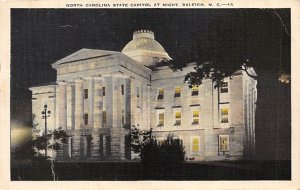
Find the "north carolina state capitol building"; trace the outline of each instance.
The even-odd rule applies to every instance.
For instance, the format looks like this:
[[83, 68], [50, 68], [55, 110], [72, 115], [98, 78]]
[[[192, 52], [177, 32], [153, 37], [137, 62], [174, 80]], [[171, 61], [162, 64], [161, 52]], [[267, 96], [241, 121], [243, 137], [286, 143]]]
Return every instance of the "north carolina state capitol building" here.
[[[125, 137], [130, 131], [130, 126], [136, 126], [141, 129], [152, 130], [158, 141], [164, 140], [171, 132], [175, 138], [180, 138], [183, 142], [186, 154], [186, 160], [212, 160], [233, 159], [247, 159], [254, 153], [255, 143], [255, 122], [256, 80], [252, 79], [242, 70], [237, 71], [231, 79], [226, 78], [221, 87], [215, 89], [211, 79], [205, 79], [202, 85], [189, 88], [188, 84], [183, 82], [185, 75], [194, 69], [195, 63], [190, 63], [187, 67], [175, 72], [167, 66], [157, 65], [159, 61], [172, 59], [160, 44], [155, 40], [154, 33], [148, 30], [141, 30], [133, 33], [133, 39], [125, 46], [121, 52], [92, 49], [82, 49], [52, 64], [53, 68], [57, 71], [57, 81], [53, 84], [29, 88], [32, 92], [32, 113], [39, 116], [46, 103], [52, 113], [48, 119], [48, 130], [60, 127], [66, 130], [69, 137], [68, 142], [56, 155], [57, 160], [117, 160], [130, 159], [131, 152]], [[35, 121], [40, 129], [44, 130], [44, 120], [37, 116]], [[249, 74], [256, 75], [253, 69], [248, 69]]]

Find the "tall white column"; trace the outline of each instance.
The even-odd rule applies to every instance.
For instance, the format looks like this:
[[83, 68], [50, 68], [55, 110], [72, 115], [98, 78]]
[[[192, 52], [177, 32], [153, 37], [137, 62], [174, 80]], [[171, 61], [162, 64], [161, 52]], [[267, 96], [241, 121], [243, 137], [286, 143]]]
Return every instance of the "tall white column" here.
[[146, 88], [146, 126], [145, 126], [149, 131], [150, 129], [150, 117], [151, 117], [150, 113], [151, 109], [151, 106], [150, 97], [151, 99], [150, 94], [150, 85], [147, 85]]
[[84, 106], [83, 85], [83, 81], [80, 79], [76, 80], [75, 81], [75, 129], [79, 129], [84, 126], [83, 116], [84, 112]]
[[67, 112], [66, 107], [67, 109], [66, 100], [66, 83], [64, 82], [58, 82], [57, 90], [56, 105], [56, 127], [62, 127], [62, 129], [66, 129], [67, 123]]
[[130, 78], [130, 82], [131, 90], [130, 88], [131, 99], [130, 97], [131, 103], [131, 114], [130, 112], [131, 116], [130, 116], [131, 118], [131, 125], [136, 125], [136, 120], [135, 122], [136, 117], [137, 103], [137, 94], [136, 90], [135, 81], [133, 78]]
[[74, 115], [75, 107], [75, 85], [73, 84], [68, 84], [67, 87], [67, 129], [71, 129], [74, 128], [75, 124], [75, 119]]
[[105, 77], [105, 83], [106, 91], [104, 99], [104, 109], [105, 109], [107, 114], [106, 115], [106, 127], [112, 127], [113, 125], [113, 116], [114, 118], [113, 111], [114, 111], [113, 108], [114, 90], [114, 86], [113, 77], [111, 76], [109, 77]]
[[94, 127], [94, 89], [95, 91], [94, 83], [94, 79], [88, 79], [88, 100], [89, 104], [88, 113], [88, 124], [92, 127]]
[[123, 106], [125, 119], [125, 124], [130, 124], [131, 126], [131, 100], [132, 96], [131, 91], [131, 87], [130, 78], [125, 78], [124, 93], [123, 102], [124, 102]]
[[142, 83], [140, 87], [141, 89], [141, 97], [140, 95], [141, 100], [141, 104], [140, 104], [141, 106], [139, 116], [139, 122], [140, 126], [144, 129], [146, 129], [145, 121], [146, 120], [141, 118], [144, 116], [146, 116], [146, 87], [144, 83]]
[[113, 128], [118, 126], [118, 120], [120, 120], [120, 116], [119, 112], [122, 110], [118, 110], [118, 109], [120, 105], [118, 105], [119, 101], [118, 102], [120, 93], [118, 86], [119, 88], [117, 77], [113, 76], [112, 79], [112, 98], [113, 96], [112, 101], [112, 126]]
[[103, 95], [102, 86], [102, 82], [101, 78], [95, 78], [95, 82], [94, 99], [94, 128], [102, 128], [102, 121], [103, 103]]

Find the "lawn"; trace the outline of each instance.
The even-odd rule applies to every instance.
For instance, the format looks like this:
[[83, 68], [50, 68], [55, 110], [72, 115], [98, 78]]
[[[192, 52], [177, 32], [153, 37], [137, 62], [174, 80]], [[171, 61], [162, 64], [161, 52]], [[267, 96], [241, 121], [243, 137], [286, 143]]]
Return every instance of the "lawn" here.
[[12, 164], [11, 169], [11, 180], [47, 181], [50, 180], [54, 180], [53, 174], [55, 174], [55, 180], [86, 180], [90, 181], [113, 180], [129, 181], [136, 180], [291, 180], [291, 161], [230, 161], [208, 162], [184, 162], [183, 164], [170, 167], [158, 166], [154, 164], [149, 167], [144, 166], [141, 162], [133, 161], [126, 161], [124, 162], [54, 162], [52, 170], [49, 163], [34, 162], [18, 164]]

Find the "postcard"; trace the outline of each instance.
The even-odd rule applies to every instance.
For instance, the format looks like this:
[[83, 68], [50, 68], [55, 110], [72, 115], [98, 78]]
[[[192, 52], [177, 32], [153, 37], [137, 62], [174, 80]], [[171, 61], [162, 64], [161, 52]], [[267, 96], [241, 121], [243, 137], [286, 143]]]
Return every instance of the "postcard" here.
[[299, 78], [297, 74], [299, 58], [296, 53], [299, 49], [299, 1], [253, 1], [249, 2], [227, 1], [162, 1], [140, 1], [35, 1], [1, 2], [1, 70], [1, 130], [3, 147], [1, 151], [1, 188], [6, 189], [72, 189], [118, 189], [200, 189], [299, 189], [299, 142], [297, 124], [300, 109], [297, 98]]

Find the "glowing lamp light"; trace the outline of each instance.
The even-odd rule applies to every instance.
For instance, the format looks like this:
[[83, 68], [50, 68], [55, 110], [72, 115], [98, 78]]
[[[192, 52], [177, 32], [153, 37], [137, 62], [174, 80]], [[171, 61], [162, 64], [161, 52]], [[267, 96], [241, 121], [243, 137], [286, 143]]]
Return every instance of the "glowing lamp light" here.
[[282, 73], [281, 75], [280, 73], [278, 80], [283, 83], [287, 83], [286, 84], [290, 83], [290, 76], [288, 74], [284, 73]]
[[14, 147], [22, 144], [26, 142], [31, 139], [32, 135], [32, 131], [30, 127], [25, 126], [21, 124], [18, 124], [14, 122], [12, 123], [11, 134], [11, 146]]

